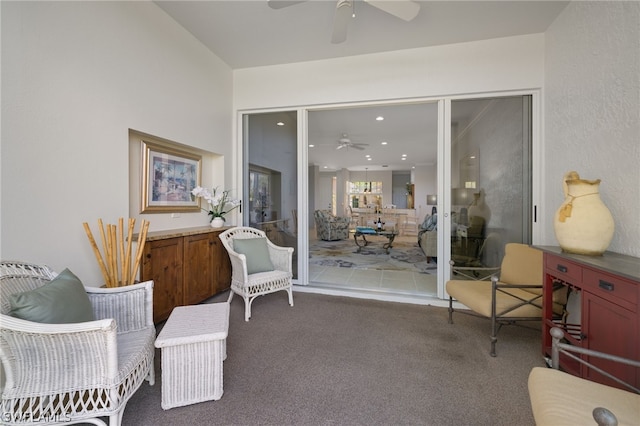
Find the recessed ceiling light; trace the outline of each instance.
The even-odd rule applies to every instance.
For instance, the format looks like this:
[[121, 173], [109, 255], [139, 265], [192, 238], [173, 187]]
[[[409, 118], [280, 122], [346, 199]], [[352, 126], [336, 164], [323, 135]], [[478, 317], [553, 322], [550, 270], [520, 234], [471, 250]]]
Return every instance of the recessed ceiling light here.
[[327, 166], [322, 167], [325, 169], [326, 169], [329, 167]]
[[309, 147], [312, 148], [316, 146], [314, 144], [310, 144]]
[[389, 143], [385, 141], [384, 141], [380, 143], [382, 144], [380, 145], [386, 145]]
[[367, 158], [371, 157], [371, 155], [367, 154], [364, 156]]
[[378, 116], [377, 118], [376, 116], [376, 121], [383, 121], [384, 119], [384, 117], [382, 116]]
[[404, 161], [407, 159], [406, 157], [402, 157], [401, 160]]
[[407, 154], [402, 154], [402, 157], [407, 157]]
[[366, 159], [369, 161], [370, 161], [373, 159], [370, 157]]
[[284, 122], [277, 122], [277, 126], [284, 126]]

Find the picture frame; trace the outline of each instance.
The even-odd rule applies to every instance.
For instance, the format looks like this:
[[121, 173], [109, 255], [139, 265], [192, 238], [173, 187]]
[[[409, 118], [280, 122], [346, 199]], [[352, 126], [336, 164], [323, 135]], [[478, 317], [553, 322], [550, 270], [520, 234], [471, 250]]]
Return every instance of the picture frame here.
[[201, 178], [202, 156], [170, 145], [158, 144], [142, 140], [142, 146], [141, 213], [162, 213], [185, 212], [200, 212], [200, 199], [192, 195], [191, 191], [197, 186], [201, 186]]

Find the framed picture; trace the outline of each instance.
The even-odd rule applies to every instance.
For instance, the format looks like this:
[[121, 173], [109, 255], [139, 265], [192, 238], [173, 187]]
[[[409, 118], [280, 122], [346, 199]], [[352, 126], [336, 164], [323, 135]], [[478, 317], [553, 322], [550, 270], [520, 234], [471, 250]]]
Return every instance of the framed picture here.
[[200, 199], [192, 196], [191, 192], [193, 188], [200, 185], [201, 179], [201, 170], [202, 156], [168, 146], [142, 141], [142, 193], [141, 213], [200, 212]]

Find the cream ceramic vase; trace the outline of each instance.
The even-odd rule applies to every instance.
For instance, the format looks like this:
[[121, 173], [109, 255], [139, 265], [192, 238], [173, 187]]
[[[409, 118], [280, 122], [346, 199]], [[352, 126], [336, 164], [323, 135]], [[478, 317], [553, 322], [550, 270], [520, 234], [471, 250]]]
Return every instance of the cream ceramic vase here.
[[605, 252], [612, 240], [615, 226], [613, 218], [609, 210], [601, 200], [599, 192], [600, 179], [594, 180], [580, 179], [578, 172], [572, 171], [565, 174], [563, 180], [563, 185], [565, 200], [557, 211], [554, 217], [554, 231], [559, 244], [563, 251], [571, 253], [587, 255], [601, 255]]
[[223, 219], [220, 217], [216, 217], [212, 219], [211, 223], [211, 227], [214, 228], [220, 228], [224, 226], [224, 219]]
[[485, 201], [485, 194], [482, 188], [478, 193], [474, 193], [474, 200], [468, 209], [469, 218], [474, 217], [481, 217], [485, 220], [485, 225], [489, 223], [491, 216], [491, 210], [487, 205]]

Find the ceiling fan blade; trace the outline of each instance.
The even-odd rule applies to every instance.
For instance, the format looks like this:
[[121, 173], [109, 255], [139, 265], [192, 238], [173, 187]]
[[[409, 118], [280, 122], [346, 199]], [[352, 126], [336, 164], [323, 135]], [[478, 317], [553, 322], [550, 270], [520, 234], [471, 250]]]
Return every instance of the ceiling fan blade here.
[[291, 6], [300, 3], [307, 1], [305, 0], [268, 0], [267, 2], [270, 8], [275, 9], [279, 9]]
[[355, 144], [351, 145], [352, 148], [359, 150], [363, 150], [366, 148], [357, 145]]
[[363, 0], [367, 3], [383, 11], [406, 21], [411, 21], [416, 17], [420, 10], [420, 4], [410, 0]]
[[340, 144], [336, 147], [336, 151], [337, 150], [341, 149], [347, 146], [346, 144]]
[[334, 16], [334, 22], [331, 42], [334, 44], [338, 44], [344, 42], [347, 36], [347, 31], [349, 20], [352, 14], [352, 1], [348, 0], [338, 0]]

